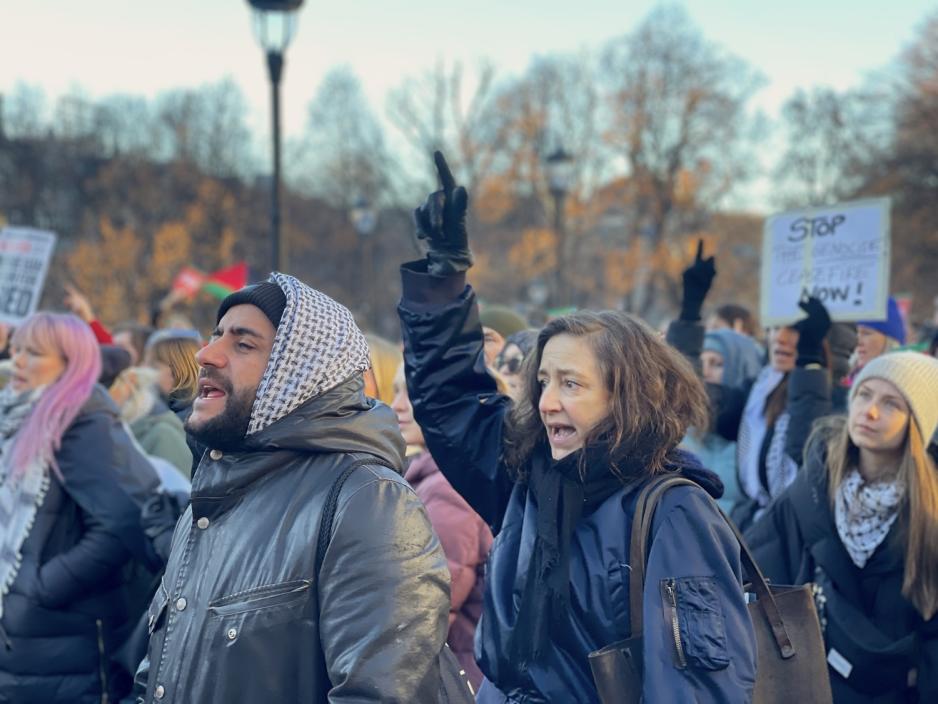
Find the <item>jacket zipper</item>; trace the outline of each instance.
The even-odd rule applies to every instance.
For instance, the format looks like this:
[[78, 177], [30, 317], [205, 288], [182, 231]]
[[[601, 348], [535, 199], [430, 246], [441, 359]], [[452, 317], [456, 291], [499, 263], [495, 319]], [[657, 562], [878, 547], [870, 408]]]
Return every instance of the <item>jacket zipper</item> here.
[[109, 704], [106, 668], [106, 661], [103, 632], [103, 625], [102, 620], [96, 619], [97, 635], [97, 640], [99, 655], [99, 673], [101, 688], [101, 704]]
[[0, 624], [0, 638], [2, 638], [5, 648], [9, 651], [13, 651], [13, 646], [12, 642], [4, 628]]
[[687, 665], [680, 630], [680, 625], [677, 608], [675, 588], [675, 580], [669, 578], [664, 584], [664, 589], [668, 603], [668, 610], [670, 618], [678, 665], [680, 669], [685, 669]]

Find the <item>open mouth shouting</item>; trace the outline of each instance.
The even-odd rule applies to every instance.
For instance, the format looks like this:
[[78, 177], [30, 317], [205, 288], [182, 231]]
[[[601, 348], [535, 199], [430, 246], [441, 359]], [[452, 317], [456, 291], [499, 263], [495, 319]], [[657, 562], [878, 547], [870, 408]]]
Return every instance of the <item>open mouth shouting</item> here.
[[578, 449], [579, 445], [579, 437], [575, 428], [571, 425], [550, 423], [547, 427], [548, 440], [552, 448], [566, 450]]
[[229, 385], [223, 380], [206, 377], [201, 377], [198, 383], [198, 394], [194, 403], [194, 407], [198, 407], [213, 404], [223, 400], [229, 395], [230, 391]]

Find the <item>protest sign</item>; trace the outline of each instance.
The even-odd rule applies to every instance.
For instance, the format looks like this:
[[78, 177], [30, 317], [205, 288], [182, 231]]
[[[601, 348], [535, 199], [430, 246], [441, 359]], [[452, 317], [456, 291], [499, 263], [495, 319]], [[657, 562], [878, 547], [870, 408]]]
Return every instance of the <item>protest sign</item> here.
[[810, 295], [818, 298], [825, 304], [834, 320], [845, 321], [885, 319], [889, 284], [890, 252], [890, 203], [888, 197], [783, 213], [767, 218], [764, 230], [761, 285], [761, 318], [764, 326], [789, 324], [805, 316], [797, 303]]
[[34, 312], [37, 308], [56, 240], [55, 233], [30, 228], [14, 227], [7, 227], [0, 230], [0, 322], [17, 325]]

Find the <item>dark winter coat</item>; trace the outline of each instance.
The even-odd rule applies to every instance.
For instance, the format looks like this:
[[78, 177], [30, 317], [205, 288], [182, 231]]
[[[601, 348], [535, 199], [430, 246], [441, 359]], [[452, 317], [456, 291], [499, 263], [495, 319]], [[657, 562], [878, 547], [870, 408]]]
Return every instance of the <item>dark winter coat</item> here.
[[[823, 444], [815, 442], [806, 453], [806, 463], [791, 486], [771, 504], [762, 518], [746, 534], [747, 541], [766, 577], [779, 584], [817, 583], [820, 589], [819, 612], [829, 653], [831, 682], [836, 704], [891, 704], [938, 701], [938, 616], [926, 623], [901, 593], [904, 570], [904, 546], [900, 544], [900, 519], [863, 569], [855, 566], [839, 538], [830, 503]], [[914, 669], [917, 685], [909, 689], [910, 671]]]
[[[622, 487], [591, 513], [582, 516], [572, 538], [570, 554], [570, 609], [567, 618], [553, 624], [551, 641], [542, 661], [526, 664], [508, 660], [506, 644], [515, 621], [536, 534], [537, 508], [525, 485], [513, 482], [500, 458], [502, 430], [510, 399], [496, 393], [494, 380], [485, 373], [481, 331], [475, 297], [462, 275], [435, 277], [420, 272], [418, 264], [403, 267], [404, 295], [399, 309], [404, 335], [407, 384], [416, 415], [432, 455], [453, 486], [498, 534], [488, 564], [483, 615], [476, 634], [476, 657], [486, 678], [478, 702], [598, 702], [587, 658], [590, 652], [627, 637], [629, 629], [629, 536], [636, 492]], [[734, 537], [702, 488], [678, 487], [668, 492], [656, 512], [644, 600], [645, 634], [645, 701], [749, 702], [755, 675], [755, 642], [741, 587], [739, 549]], [[672, 578], [678, 594], [677, 615], [687, 666], [677, 666], [678, 650], [670, 619], [664, 619], [663, 584]], [[698, 467], [687, 467], [691, 476], [706, 483], [715, 477]]]
[[492, 530], [453, 488], [437, 466], [429, 452], [423, 452], [410, 460], [405, 476], [423, 503], [444, 550], [451, 575], [451, 601], [447, 641], [476, 689], [483, 677], [473, 656], [474, 633], [482, 611], [483, 579], [484, 566], [493, 542]]
[[[795, 469], [803, 464], [804, 449], [816, 421], [831, 413], [831, 377], [827, 369], [810, 369], [795, 367], [788, 375], [787, 401], [785, 410], [789, 416], [783, 447], [784, 456], [780, 461], [788, 463]], [[742, 501], [733, 509], [731, 516], [741, 530], [745, 530], [761, 517], [763, 510], [755, 499], [744, 496]], [[768, 472], [773, 470], [769, 465], [770, 450], [776, 431], [776, 426], [769, 426], [761, 444], [758, 471], [761, 484], [768, 491]], [[740, 474], [745, 470], [740, 466]], [[744, 485], [742, 477], [739, 482]]]
[[364, 398], [361, 378], [354, 378], [310, 400], [296, 410], [247, 438], [243, 452], [206, 452], [194, 479], [190, 505], [178, 523], [166, 572], [149, 610], [150, 646], [136, 678], [140, 701], [210, 704], [272, 703], [309, 704], [378, 701], [435, 703], [439, 685], [438, 655], [445, 641], [449, 606], [449, 575], [442, 550], [418, 497], [397, 472], [374, 463], [354, 470], [341, 490], [332, 534], [319, 575], [315, 574], [316, 547], [323, 506], [334, 482], [357, 459], [379, 458], [400, 468], [404, 446], [390, 408]]
[[128, 459], [130, 440], [124, 435], [115, 407], [101, 387], [97, 388], [62, 438], [60, 450], [55, 454], [64, 482], [52, 472], [50, 485], [22, 551], [22, 564], [8, 594], [4, 598], [2, 628], [8, 641], [0, 646], [0, 701], [15, 704], [88, 704], [123, 695], [129, 690], [129, 680], [111, 662], [112, 655], [127, 635], [136, 616], [130, 610], [124, 571], [132, 555], [139, 555], [145, 539], [140, 528], [139, 509], [126, 485], [133, 483], [142, 496], [146, 489]]

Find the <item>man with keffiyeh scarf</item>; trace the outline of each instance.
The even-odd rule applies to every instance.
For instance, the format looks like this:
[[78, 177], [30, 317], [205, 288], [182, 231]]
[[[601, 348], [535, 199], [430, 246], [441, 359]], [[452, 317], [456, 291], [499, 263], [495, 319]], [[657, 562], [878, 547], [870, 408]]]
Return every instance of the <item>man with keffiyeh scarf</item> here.
[[[440, 679], [438, 658], [448, 629], [449, 575], [446, 560], [421, 502], [400, 475], [404, 448], [393, 411], [363, 394], [362, 372], [369, 366], [368, 345], [346, 308], [290, 276], [274, 273], [269, 280], [237, 291], [222, 302], [211, 341], [196, 355], [200, 366], [199, 391], [186, 429], [210, 448], [202, 458], [192, 486], [191, 504], [177, 526], [167, 570], [149, 611], [150, 649], [137, 675], [138, 702], [252, 703], [259, 702], [331, 703], [368, 701], [437, 702]], [[325, 504], [337, 479], [353, 467], [338, 495], [333, 526], [317, 573], [317, 541]]]

